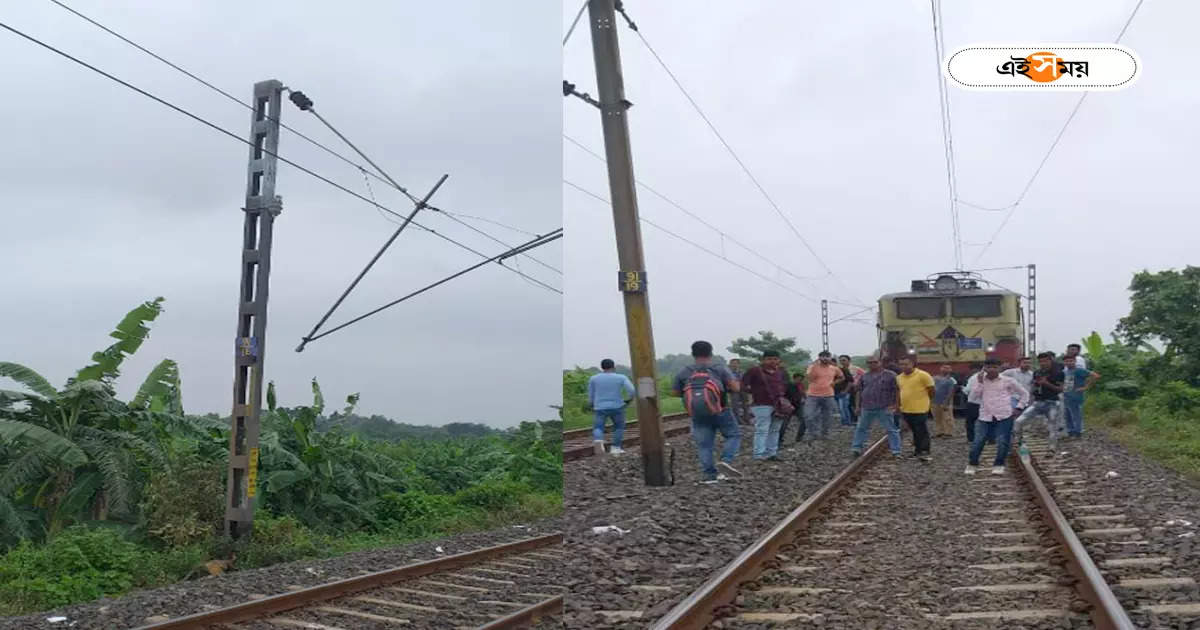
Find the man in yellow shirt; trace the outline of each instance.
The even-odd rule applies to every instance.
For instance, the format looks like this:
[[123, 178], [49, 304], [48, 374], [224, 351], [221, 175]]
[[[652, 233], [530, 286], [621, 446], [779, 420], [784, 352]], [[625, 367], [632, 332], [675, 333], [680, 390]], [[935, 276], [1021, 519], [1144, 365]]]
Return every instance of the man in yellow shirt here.
[[912, 432], [916, 457], [925, 462], [931, 461], [930, 452], [930, 438], [927, 427], [935, 385], [932, 377], [928, 372], [915, 368], [915, 359], [908, 357], [900, 359], [901, 373], [896, 377], [900, 395], [900, 412]]

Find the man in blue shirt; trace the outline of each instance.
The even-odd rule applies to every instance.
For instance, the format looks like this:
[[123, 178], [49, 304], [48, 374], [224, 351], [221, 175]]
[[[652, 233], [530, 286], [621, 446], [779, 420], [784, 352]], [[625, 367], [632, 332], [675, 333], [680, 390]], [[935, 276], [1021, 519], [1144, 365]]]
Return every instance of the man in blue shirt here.
[[636, 392], [631, 380], [623, 374], [616, 373], [614, 361], [610, 359], [604, 359], [601, 363], [602, 372], [594, 375], [588, 380], [588, 396], [589, 406], [594, 412], [593, 437], [595, 449], [598, 455], [604, 453], [604, 436], [606, 420], [611, 419], [613, 423], [613, 439], [610, 454], [618, 455], [623, 453], [622, 444], [625, 422], [624, 410], [628, 402], [624, 395], [626, 391], [631, 398]]
[[1082, 409], [1085, 391], [1091, 387], [1101, 375], [1078, 366], [1078, 360], [1076, 356], [1069, 354], [1063, 357], [1064, 370], [1063, 403], [1066, 428], [1069, 437], [1080, 437], [1082, 433]]

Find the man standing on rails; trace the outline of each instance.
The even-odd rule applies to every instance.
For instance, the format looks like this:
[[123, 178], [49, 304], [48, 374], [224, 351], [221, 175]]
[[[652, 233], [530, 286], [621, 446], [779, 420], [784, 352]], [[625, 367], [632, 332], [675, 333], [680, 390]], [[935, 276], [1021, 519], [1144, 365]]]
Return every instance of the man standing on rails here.
[[629, 400], [624, 397], [625, 392], [632, 398], [636, 392], [632, 381], [625, 375], [615, 372], [615, 365], [613, 359], [604, 359], [601, 363], [602, 372], [594, 375], [588, 381], [588, 395], [589, 407], [594, 411], [593, 437], [595, 453], [601, 456], [604, 452], [604, 436], [606, 421], [611, 418], [613, 425], [613, 438], [610, 454], [619, 455], [623, 453], [622, 444], [626, 419], [625, 410]]
[[931, 403], [935, 389], [933, 379], [929, 373], [915, 367], [915, 360], [909, 356], [899, 360], [902, 372], [896, 377], [900, 392], [900, 409], [902, 416], [912, 432], [915, 452], [914, 456], [924, 462], [931, 462], [930, 449], [930, 438], [927, 425], [931, 407]]
[[712, 363], [712, 344], [706, 341], [695, 341], [691, 348], [694, 364], [684, 368], [675, 376], [672, 389], [673, 395], [683, 397], [685, 407], [692, 419], [692, 434], [698, 449], [698, 456], [702, 470], [702, 483], [711, 484], [727, 477], [718, 473], [714, 460], [715, 435], [719, 431], [725, 440], [719, 465], [730, 474], [741, 476], [741, 472], [731, 464], [739, 449], [741, 429], [727, 405], [728, 393], [740, 391], [740, 383], [727, 367]]
[[932, 404], [932, 408], [934, 419], [934, 437], [951, 437], [953, 432], [953, 398], [955, 390], [958, 384], [952, 373], [952, 367], [947, 364], [941, 366], [939, 376], [934, 379], [935, 387]]
[[833, 364], [830, 352], [822, 350], [818, 356], [818, 361], [809, 366], [807, 373], [808, 388], [804, 414], [806, 421], [813, 422], [810, 440], [827, 440], [835, 404], [835, 384], [845, 378], [842, 370]]
[[1061, 407], [1059, 397], [1063, 390], [1064, 375], [1063, 368], [1053, 362], [1053, 353], [1046, 351], [1038, 355], [1039, 369], [1034, 373], [1032, 391], [1033, 401], [1015, 421], [1014, 430], [1020, 445], [1025, 446], [1024, 426], [1033, 419], [1044, 418], [1047, 429], [1049, 452], [1045, 455], [1050, 458], [1057, 454], [1057, 445]]
[[[1020, 357], [1018, 367], [1006, 369], [1000, 374], [1013, 379], [1027, 391], [1031, 390], [1033, 382], [1033, 371], [1031, 367], [1031, 360], [1027, 357]], [[1015, 415], [1019, 417], [1024, 410], [1024, 406], [1018, 406], [1018, 399], [1013, 396], [1012, 403]]]
[[1084, 392], [1090, 388], [1101, 376], [1097, 372], [1091, 371], [1077, 365], [1079, 357], [1069, 354], [1064, 357], [1063, 413], [1068, 436], [1078, 438], [1082, 433], [1082, 409], [1084, 398]]
[[773, 461], [778, 459], [779, 436], [783, 418], [790, 416], [794, 411], [794, 407], [786, 397], [787, 381], [787, 372], [780, 367], [780, 356], [777, 351], [767, 350], [763, 354], [758, 365], [747, 370], [742, 381], [751, 394], [750, 412], [754, 419], [753, 459], [758, 460], [768, 459]]
[[1014, 414], [1013, 410], [1012, 399], [1017, 398], [1022, 407], [1027, 403], [1029, 394], [1017, 381], [1000, 373], [1000, 360], [991, 357], [985, 363], [984, 372], [972, 376], [970, 380], [975, 381], [973, 389], [980, 400], [979, 423], [969, 454], [969, 461], [965, 473], [969, 475], [976, 474], [984, 445], [991, 439], [995, 439], [997, 447], [991, 474], [1000, 475], [1005, 473], [1004, 463], [1010, 448]]
[[[745, 391], [729, 392], [730, 405], [732, 412], [739, 423], [744, 424], [749, 424], [749, 415]], [[735, 379], [742, 382], [743, 374], [741, 367], [740, 359], [733, 358], [728, 362], [728, 366]]]
[[858, 399], [857, 422], [852, 444], [852, 455], [856, 457], [860, 456], [872, 423], [877, 420], [887, 432], [888, 443], [892, 456], [901, 457], [901, 439], [895, 416], [900, 400], [896, 373], [889, 370], [882, 369], [879, 358], [873, 356], [867, 359], [868, 371], [860, 378], [860, 391]]

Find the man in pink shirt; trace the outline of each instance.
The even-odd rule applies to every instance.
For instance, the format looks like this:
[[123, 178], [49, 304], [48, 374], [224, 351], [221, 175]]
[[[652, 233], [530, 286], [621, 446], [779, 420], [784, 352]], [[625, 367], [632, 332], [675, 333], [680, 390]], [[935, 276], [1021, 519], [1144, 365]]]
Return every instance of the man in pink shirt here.
[[991, 474], [1000, 475], [1005, 473], [1004, 464], [1010, 448], [1013, 423], [1013, 399], [1019, 399], [1018, 407], [1023, 407], [1029, 402], [1029, 392], [1012, 378], [1000, 375], [1000, 360], [993, 358], [986, 360], [983, 373], [970, 377], [976, 380], [972, 389], [972, 396], [978, 398], [980, 407], [974, 441], [969, 452], [969, 463], [964, 473], [971, 475], [976, 473], [984, 445], [991, 439], [995, 439], [997, 449]]
[[819, 353], [817, 362], [809, 366], [807, 373], [808, 388], [804, 416], [814, 430], [809, 432], [810, 440], [827, 440], [835, 404], [834, 384], [845, 378], [841, 369], [833, 363], [831, 353], [826, 350]]

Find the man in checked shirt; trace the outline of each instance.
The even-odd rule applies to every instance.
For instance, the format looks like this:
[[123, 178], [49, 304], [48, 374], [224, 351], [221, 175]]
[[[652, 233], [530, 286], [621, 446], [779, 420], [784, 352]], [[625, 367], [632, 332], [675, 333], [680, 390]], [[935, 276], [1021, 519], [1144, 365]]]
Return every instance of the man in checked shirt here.
[[996, 455], [993, 463], [992, 474], [1001, 475], [1005, 473], [1004, 463], [1009, 451], [1014, 419], [1013, 398], [1018, 398], [1018, 407], [1023, 407], [1028, 403], [1029, 392], [1013, 379], [999, 373], [1000, 361], [994, 358], [986, 360], [983, 373], [971, 377], [975, 381], [972, 394], [978, 398], [980, 407], [974, 441], [969, 451], [969, 462], [964, 473], [971, 475], [976, 474], [983, 449], [988, 440], [994, 437], [996, 442]]

